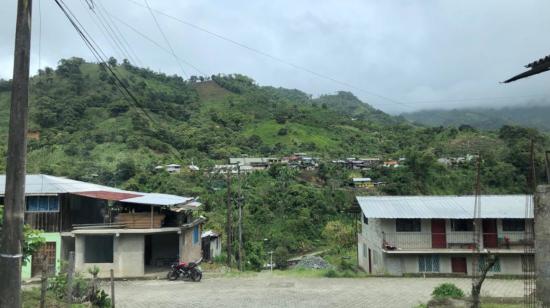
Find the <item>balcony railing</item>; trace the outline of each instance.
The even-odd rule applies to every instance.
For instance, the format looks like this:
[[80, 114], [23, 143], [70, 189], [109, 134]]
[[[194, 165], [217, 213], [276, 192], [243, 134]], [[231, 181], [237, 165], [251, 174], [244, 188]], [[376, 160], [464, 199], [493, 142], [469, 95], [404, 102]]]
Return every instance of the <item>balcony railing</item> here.
[[[475, 247], [474, 232], [457, 232], [453, 231], [448, 233], [414, 232], [382, 232], [382, 248], [386, 250], [406, 250], [429, 249], [460, 249], [471, 250]], [[489, 249], [521, 249], [533, 246], [533, 240], [532, 233], [519, 232], [482, 233], [480, 240], [483, 242], [483, 247]]]

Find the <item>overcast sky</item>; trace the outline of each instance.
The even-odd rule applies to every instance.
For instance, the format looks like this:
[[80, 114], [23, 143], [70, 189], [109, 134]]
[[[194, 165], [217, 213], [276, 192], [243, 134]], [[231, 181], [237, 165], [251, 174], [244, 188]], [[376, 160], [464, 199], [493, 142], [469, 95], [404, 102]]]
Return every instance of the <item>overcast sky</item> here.
[[[269, 1], [173, 0], [148, 0], [152, 8], [271, 55], [352, 86], [330, 81], [261, 55], [155, 12], [156, 16], [177, 55], [206, 74], [223, 73], [240, 73], [250, 76], [260, 84], [300, 89], [315, 96], [340, 90], [351, 91], [363, 100], [387, 112], [396, 113], [429, 108], [451, 108], [465, 106], [495, 106], [525, 104], [542, 101], [550, 94], [550, 72], [506, 85], [498, 83], [524, 70], [523, 65], [550, 54], [550, 41], [548, 37], [550, 1], [500, 1], [432, 1], [426, 0], [378, 1], [354, 0], [314, 1], [286, 0]], [[52, 0], [41, 0], [41, 15], [35, 0], [33, 14], [32, 71], [36, 71], [40, 59], [41, 66], [55, 66], [59, 59], [74, 56], [95, 60]], [[130, 24], [162, 46], [169, 49], [142, 0], [122, 0], [114, 1], [98, 0], [112, 14]], [[174, 57], [137, 34], [122, 24], [115, 21], [143, 65], [155, 70], [171, 74], [183, 74]], [[16, 7], [16, 0], [4, 0], [0, 15], [0, 78], [11, 78], [12, 70]], [[100, 29], [82, 0], [64, 0], [107, 54], [123, 59], [121, 55]], [[183, 67], [187, 74], [200, 74], [184, 62]], [[42, 18], [40, 58], [39, 51], [40, 14]]]

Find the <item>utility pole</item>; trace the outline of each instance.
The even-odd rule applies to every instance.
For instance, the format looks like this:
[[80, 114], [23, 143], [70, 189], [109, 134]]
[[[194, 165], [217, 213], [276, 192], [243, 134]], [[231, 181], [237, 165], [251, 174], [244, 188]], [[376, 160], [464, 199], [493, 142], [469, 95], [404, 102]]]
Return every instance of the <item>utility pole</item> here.
[[0, 303], [0, 307], [21, 307], [21, 271], [22, 253], [25, 194], [25, 187], [28, 109], [30, 51], [31, 43], [31, 22], [32, 0], [19, 0], [17, 11], [12, 88], [6, 172], [5, 204], [0, 256]]
[[227, 213], [226, 222], [227, 244], [227, 265], [231, 268], [232, 250], [232, 210], [231, 187], [231, 170], [229, 167], [227, 170]]
[[243, 251], [242, 230], [242, 200], [243, 202], [242, 193], [242, 180], [240, 174], [240, 165], [241, 164], [237, 163], [237, 171], [239, 183], [239, 194], [237, 202], [238, 202], [238, 236], [239, 240], [238, 259], [238, 267], [241, 272], [243, 269]]

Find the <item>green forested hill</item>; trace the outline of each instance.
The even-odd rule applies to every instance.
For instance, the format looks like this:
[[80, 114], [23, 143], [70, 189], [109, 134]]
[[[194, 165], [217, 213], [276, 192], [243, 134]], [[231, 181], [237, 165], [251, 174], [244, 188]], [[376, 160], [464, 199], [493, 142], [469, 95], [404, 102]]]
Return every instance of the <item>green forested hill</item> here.
[[[245, 248], [250, 267], [254, 268], [263, 262], [267, 251], [276, 249], [280, 252], [298, 253], [330, 245], [330, 239], [322, 236], [322, 230], [326, 228], [352, 232], [350, 216], [344, 211], [353, 204], [354, 191], [348, 185], [353, 176], [367, 176], [386, 183], [376, 194], [472, 194], [475, 167], [472, 163], [457, 167], [445, 167], [436, 163], [437, 157], [483, 153], [482, 190], [486, 193], [519, 193], [525, 191], [529, 138], [535, 138], [539, 153], [548, 142], [547, 138], [535, 130], [507, 125], [499, 130], [482, 132], [467, 128], [429, 128], [416, 126], [377, 110], [362, 102], [349, 92], [340, 92], [315, 98], [298, 90], [260, 86], [248, 77], [240, 75], [217, 75], [206, 78], [193, 76], [188, 80], [136, 67], [125, 61], [117, 65], [112, 58], [111, 63], [138, 101], [139, 109], [121, 94], [103, 67], [77, 58], [61, 60], [56, 68], [46, 68], [32, 78], [28, 172], [50, 174], [130, 189], [200, 196], [208, 220], [207, 227], [223, 232], [227, 195], [225, 181], [208, 171], [213, 164], [226, 163], [228, 157], [244, 154], [251, 156], [285, 156], [299, 151], [323, 159], [317, 171], [303, 171], [280, 166], [233, 180], [233, 198], [240, 187], [244, 197]], [[331, 164], [330, 159], [374, 156], [388, 159], [407, 158], [400, 168], [375, 168], [369, 171], [350, 171]], [[4, 141], [0, 146], [4, 158], [0, 162], [0, 169], [5, 170], [5, 159], [10, 83], [0, 79], [0, 134]], [[165, 163], [179, 163], [184, 166], [192, 162], [199, 166], [202, 172], [192, 173], [186, 170], [177, 176], [154, 170], [154, 166]], [[542, 178], [542, 156], [537, 154], [538, 177]]]
[[520, 106], [497, 108], [471, 108], [448, 110], [425, 110], [404, 114], [402, 116], [411, 121], [430, 126], [439, 126], [458, 127], [461, 125], [469, 125], [476, 128], [490, 130], [495, 130], [505, 125], [518, 125], [535, 128], [548, 132], [550, 131], [550, 105], [539, 105], [537, 106]]

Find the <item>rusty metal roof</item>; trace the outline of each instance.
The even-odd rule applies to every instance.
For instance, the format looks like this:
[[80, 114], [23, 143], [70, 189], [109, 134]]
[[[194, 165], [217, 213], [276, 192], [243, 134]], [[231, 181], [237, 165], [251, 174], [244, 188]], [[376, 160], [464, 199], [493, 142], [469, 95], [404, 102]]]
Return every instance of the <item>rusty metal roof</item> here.
[[[31, 174], [26, 176], [25, 191], [25, 195], [53, 195], [66, 193], [71, 194], [106, 200], [117, 201], [134, 204], [144, 204], [162, 206], [173, 206], [177, 205], [188, 209], [198, 208], [201, 204], [193, 198], [166, 194], [137, 192], [123, 190], [107, 186], [84, 182], [61, 177], [39, 174]], [[0, 196], [3, 196], [5, 191], [5, 175], [0, 175]]]

